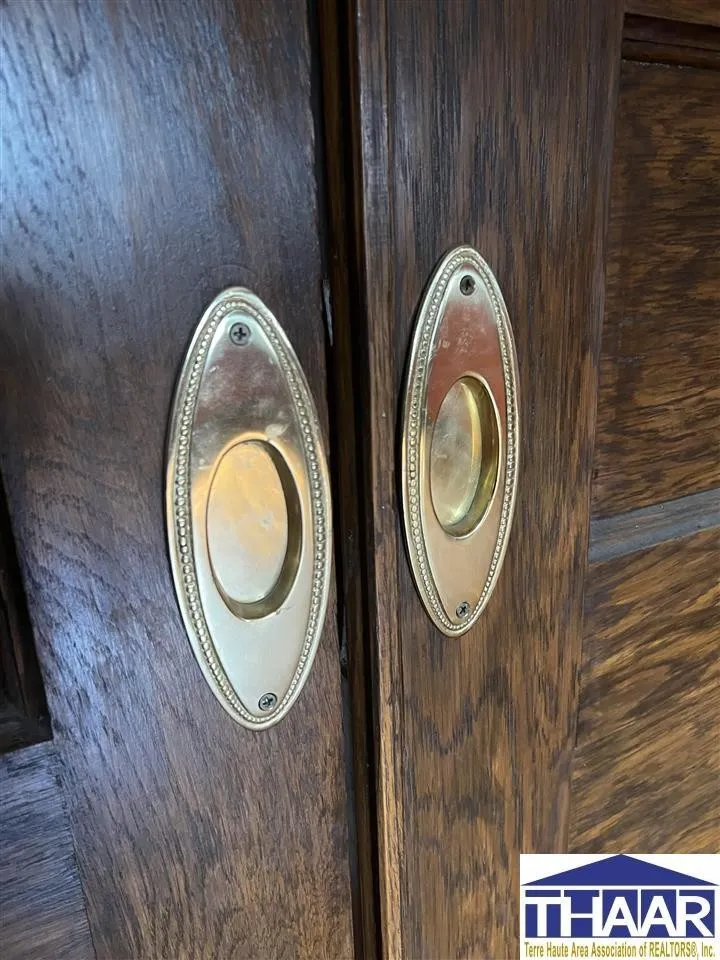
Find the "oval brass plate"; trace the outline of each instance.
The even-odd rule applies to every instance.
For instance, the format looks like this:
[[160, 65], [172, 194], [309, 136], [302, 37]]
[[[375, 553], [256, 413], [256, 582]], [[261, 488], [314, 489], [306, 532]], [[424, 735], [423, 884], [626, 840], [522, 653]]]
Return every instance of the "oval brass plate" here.
[[417, 318], [407, 372], [402, 435], [402, 494], [406, 543], [418, 592], [433, 622], [445, 635], [458, 636], [470, 628], [487, 604], [503, 562], [514, 509], [518, 468], [518, 429], [517, 363], [513, 336], [503, 298], [491, 270], [479, 254], [470, 247], [458, 247], [441, 261], [426, 291]]
[[184, 361], [175, 396], [169, 435], [166, 501], [169, 548], [177, 595], [187, 632], [203, 674], [220, 703], [239, 723], [256, 730], [275, 724], [290, 709], [308, 676], [323, 626], [330, 582], [331, 507], [329, 483], [319, 424], [311, 393], [294, 351], [276, 319], [258, 298], [243, 288], [228, 288], [213, 301], [200, 321]]

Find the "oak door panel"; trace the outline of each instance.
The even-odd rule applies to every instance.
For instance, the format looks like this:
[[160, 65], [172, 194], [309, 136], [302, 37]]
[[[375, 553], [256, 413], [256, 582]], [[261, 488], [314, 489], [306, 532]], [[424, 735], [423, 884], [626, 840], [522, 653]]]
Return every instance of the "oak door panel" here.
[[175, 377], [193, 327], [212, 297], [227, 284], [248, 285], [277, 313], [299, 355], [326, 428], [323, 312], [307, 4], [301, 1], [217, 2], [33, 3], [3, 5], [3, 271], [0, 331], [0, 453], [52, 720], [54, 741], [97, 956], [321, 956], [348, 957], [352, 951], [337, 630], [333, 597], [314, 669], [296, 706], [279, 726], [259, 734], [237, 726], [216, 702], [196, 665], [178, 613], [166, 553], [163, 514], [164, 443]]
[[579, 718], [572, 780], [570, 850], [583, 853], [637, 850], [657, 852], [714, 853], [720, 842], [720, 762], [717, 754], [720, 725], [719, 605], [720, 533], [717, 529], [589, 566], [588, 572]]
[[602, 343], [593, 490], [593, 512], [604, 516], [712, 489], [720, 484], [720, 380], [720, 190], [720, 72], [623, 62], [613, 167], [608, 258], [606, 311]]

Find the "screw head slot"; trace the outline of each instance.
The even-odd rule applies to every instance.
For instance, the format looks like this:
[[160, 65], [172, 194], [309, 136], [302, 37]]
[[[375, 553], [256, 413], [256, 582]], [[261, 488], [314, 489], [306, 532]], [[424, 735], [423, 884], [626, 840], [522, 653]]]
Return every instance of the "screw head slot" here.
[[244, 322], [234, 322], [230, 328], [229, 335], [231, 342], [238, 346], [242, 346], [247, 344], [251, 338], [250, 328]]
[[260, 699], [258, 703], [259, 709], [264, 712], [269, 712], [277, 705], [277, 696], [273, 693], [265, 693]]
[[473, 277], [469, 275], [462, 276], [460, 283], [460, 290], [463, 295], [468, 296], [472, 295], [475, 289], [475, 281]]

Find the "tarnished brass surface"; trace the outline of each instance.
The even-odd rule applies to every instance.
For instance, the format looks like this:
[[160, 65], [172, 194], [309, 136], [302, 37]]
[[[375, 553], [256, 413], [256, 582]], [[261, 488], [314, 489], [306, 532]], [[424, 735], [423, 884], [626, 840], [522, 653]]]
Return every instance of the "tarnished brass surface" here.
[[489, 599], [502, 566], [515, 504], [518, 466], [517, 454], [519, 435], [516, 352], [506, 308], [491, 269], [473, 248], [461, 247], [448, 254], [439, 265], [429, 285], [418, 313], [408, 365], [401, 440], [403, 513], [407, 548], [418, 592], [433, 622], [447, 635], [461, 635], [476, 621]]
[[451, 386], [442, 403], [432, 433], [430, 452], [430, 487], [433, 506], [438, 520], [445, 531], [454, 536], [464, 536], [474, 530], [481, 521], [492, 499], [497, 479], [500, 452], [498, 415], [488, 389], [481, 379], [468, 376], [458, 380]]
[[181, 370], [170, 425], [167, 478], [167, 520], [170, 555], [178, 599], [189, 638], [203, 673], [219, 701], [238, 722], [256, 730], [277, 722], [293, 704], [307, 678], [322, 630], [328, 595], [331, 560], [331, 503], [326, 463], [315, 406], [296, 356], [279, 323], [259, 299], [244, 288], [230, 288], [216, 298], [201, 319]]

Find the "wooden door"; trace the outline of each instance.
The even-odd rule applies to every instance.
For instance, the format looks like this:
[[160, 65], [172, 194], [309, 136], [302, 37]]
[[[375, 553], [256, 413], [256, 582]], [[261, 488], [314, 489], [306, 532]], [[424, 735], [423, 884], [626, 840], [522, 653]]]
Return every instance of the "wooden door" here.
[[302, 697], [281, 724], [259, 735], [239, 727], [215, 701], [194, 659], [178, 613], [165, 545], [163, 498], [165, 434], [175, 378], [194, 325], [216, 293], [232, 283], [250, 287], [277, 313], [304, 367], [327, 435], [323, 261], [313, 109], [315, 83], [308, 6], [303, 2], [42, 2], [2, 4], [2, 318], [0, 322], [0, 465], [52, 726], [52, 738], [0, 757], [0, 938], [2, 957], [350, 957], [352, 948], [338, 633], [333, 595], [319, 652]]
[[[361, 544], [366, 586], [348, 636], [354, 676], [366, 673], [373, 695], [356, 724], [356, 766], [366, 750], [377, 777], [364, 801], [377, 825], [378, 924], [384, 957], [517, 957], [520, 852], [708, 852], [720, 845], [720, 686], [717, 673], [718, 510], [718, 239], [718, 16], [713, 4], [697, 0], [647, 0], [643, 3], [579, 1], [430, 3], [359, 0], [337, 34], [353, 70], [338, 117], [352, 191], [336, 190], [337, 224], [352, 221], [354, 232], [346, 241], [336, 225], [336, 257], [349, 263], [348, 295], [334, 303], [338, 348], [348, 328], [344, 370], [358, 413], [359, 469], [355, 477], [362, 513], [345, 517], [346, 536]], [[396, 442], [413, 321], [427, 280], [444, 253], [464, 242], [476, 247], [494, 270], [507, 303], [518, 349], [521, 435], [518, 502], [508, 552], [496, 591], [477, 624], [461, 638], [449, 639], [434, 628], [416, 592], [402, 536]]]

